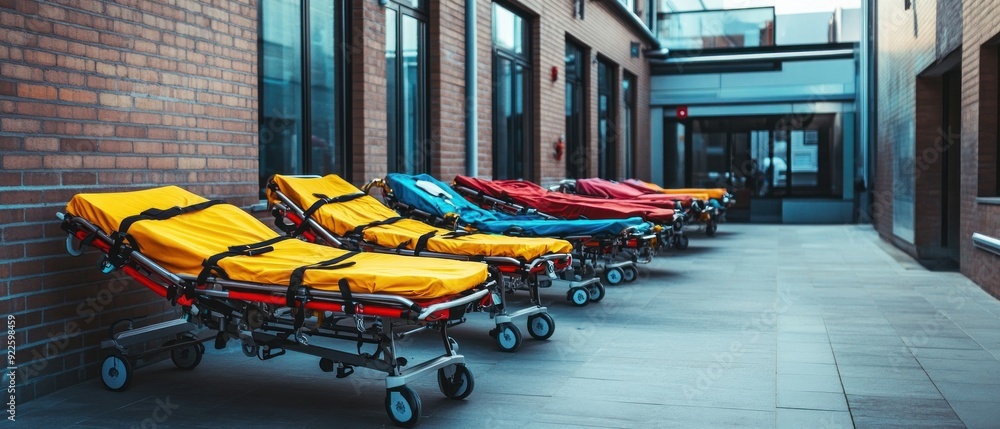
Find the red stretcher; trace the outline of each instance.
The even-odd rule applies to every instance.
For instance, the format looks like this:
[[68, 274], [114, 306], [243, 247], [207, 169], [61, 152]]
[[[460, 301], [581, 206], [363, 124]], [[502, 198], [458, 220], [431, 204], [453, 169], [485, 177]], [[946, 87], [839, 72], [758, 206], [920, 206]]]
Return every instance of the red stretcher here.
[[653, 205], [657, 207], [672, 207], [676, 210], [683, 213], [686, 225], [700, 225], [708, 236], [713, 236], [717, 230], [720, 216], [720, 209], [708, 204], [709, 194], [701, 193], [673, 193], [669, 194], [661, 193], [649, 188], [642, 190], [626, 183], [612, 181], [599, 178], [588, 178], [586, 179], [566, 180], [560, 183], [559, 189], [564, 192], [614, 200], [619, 201], [636, 202]]
[[455, 178], [454, 185], [455, 189], [474, 200], [483, 195], [534, 209], [541, 213], [564, 219], [615, 219], [633, 217], [640, 217], [649, 222], [670, 227], [662, 229], [672, 234], [662, 241], [680, 249], [686, 248], [688, 241], [682, 231], [684, 224], [684, 215], [671, 208], [657, 207], [653, 205], [636, 202], [609, 201], [606, 199], [551, 191], [531, 182], [520, 180], [497, 180], [491, 181], [459, 175]]

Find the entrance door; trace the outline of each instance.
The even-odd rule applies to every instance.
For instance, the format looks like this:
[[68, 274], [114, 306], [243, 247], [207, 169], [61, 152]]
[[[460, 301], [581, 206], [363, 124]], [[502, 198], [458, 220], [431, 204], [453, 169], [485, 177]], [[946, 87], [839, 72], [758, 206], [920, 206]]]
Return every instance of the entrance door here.
[[947, 256], [957, 267], [959, 262], [960, 219], [961, 215], [960, 169], [961, 113], [961, 77], [959, 71], [952, 71], [943, 75], [943, 131], [941, 137], [943, 150], [941, 154], [942, 172], [942, 187], [941, 210], [942, 218], [941, 245]]

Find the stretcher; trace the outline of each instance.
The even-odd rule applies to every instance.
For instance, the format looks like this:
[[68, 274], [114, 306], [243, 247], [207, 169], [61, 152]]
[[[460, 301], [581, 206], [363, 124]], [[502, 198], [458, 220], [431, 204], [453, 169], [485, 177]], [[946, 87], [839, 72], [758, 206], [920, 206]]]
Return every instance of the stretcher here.
[[366, 188], [379, 187], [386, 203], [404, 215], [421, 219], [429, 223], [454, 229], [474, 230], [528, 237], [554, 236], [572, 242], [574, 250], [574, 270], [563, 273], [563, 279], [590, 278], [600, 271], [603, 284], [615, 285], [624, 282], [632, 283], [639, 277], [635, 263], [647, 263], [651, 260], [657, 240], [658, 230], [640, 218], [596, 220], [571, 220], [559, 219], [496, 200], [491, 203], [489, 210], [472, 203], [447, 185], [428, 175], [410, 175], [391, 173], [383, 180], [372, 181]]
[[719, 221], [724, 223], [726, 211], [736, 203], [735, 197], [724, 188], [696, 188], [666, 189], [655, 184], [635, 179], [627, 179], [623, 183], [636, 189], [643, 191], [651, 190], [658, 193], [665, 194], [702, 194], [706, 196], [709, 206], [717, 209], [719, 213]]
[[560, 191], [619, 201], [631, 201], [649, 204], [659, 207], [673, 207], [678, 211], [684, 214], [685, 225], [700, 225], [708, 236], [713, 236], [718, 229], [719, 208], [709, 203], [712, 194], [691, 189], [684, 193], [659, 193], [650, 188], [640, 188], [623, 183], [597, 178], [563, 180], [559, 187]]
[[529, 208], [548, 215], [568, 219], [611, 219], [638, 216], [645, 220], [661, 226], [660, 247], [672, 246], [679, 249], [685, 249], [688, 245], [688, 237], [683, 234], [684, 222], [684, 214], [672, 208], [660, 207], [646, 203], [616, 200], [611, 202], [605, 199], [573, 194], [551, 191], [531, 182], [520, 180], [499, 180], [491, 181], [463, 176], [456, 176], [454, 184], [455, 189], [469, 198], [478, 198], [485, 196]]
[[[385, 405], [390, 421], [401, 426], [413, 426], [420, 417], [420, 397], [407, 385], [416, 378], [436, 371], [441, 392], [449, 398], [463, 399], [471, 393], [475, 383], [462, 355], [457, 353], [457, 343], [448, 334], [448, 326], [461, 322], [467, 308], [489, 302], [489, 289], [496, 282], [484, 264], [455, 261], [436, 261], [430, 269], [420, 259], [365, 252], [351, 252], [281, 236], [239, 208], [197, 196], [178, 187], [171, 186], [140, 191], [75, 195], [64, 213], [58, 215], [67, 234], [67, 252], [82, 255], [84, 246], [96, 248], [101, 254], [99, 269], [106, 273], [120, 271], [181, 308], [184, 317], [138, 328], [115, 323], [110, 338], [101, 344], [106, 354], [100, 372], [106, 388], [116, 391], [128, 388], [136, 361], [149, 353], [169, 352], [178, 368], [194, 369], [205, 350], [195, 331], [216, 331], [215, 346], [223, 349], [229, 340], [238, 340], [245, 354], [265, 361], [292, 351], [320, 357], [320, 369], [347, 378], [357, 366], [387, 373]], [[419, 363], [409, 363], [400, 355], [395, 342], [423, 330], [438, 330], [445, 351], [440, 355]], [[130, 347], [165, 338], [170, 340], [141, 354], [129, 353]], [[329, 345], [346, 340], [358, 353], [344, 352]]]
[[[419, 220], [403, 218], [377, 200], [336, 175], [321, 177], [298, 177], [274, 175], [268, 183], [267, 193], [277, 227], [291, 235], [341, 248], [411, 256], [419, 256], [483, 262], [497, 269], [503, 282], [493, 293], [494, 305], [487, 307], [497, 326], [490, 333], [502, 350], [513, 352], [521, 345], [521, 333], [511, 320], [527, 316], [529, 334], [536, 339], [548, 339], [554, 332], [554, 321], [541, 304], [539, 285], [552, 285], [551, 281], [538, 281], [557, 278], [556, 274], [571, 266], [573, 245], [567, 241], [550, 238], [515, 237], [450, 230], [429, 225]], [[603, 286], [596, 278], [568, 284], [568, 296], [575, 305], [586, 305], [593, 298], [603, 297]], [[531, 307], [513, 311], [506, 294], [518, 290], [529, 291]]]

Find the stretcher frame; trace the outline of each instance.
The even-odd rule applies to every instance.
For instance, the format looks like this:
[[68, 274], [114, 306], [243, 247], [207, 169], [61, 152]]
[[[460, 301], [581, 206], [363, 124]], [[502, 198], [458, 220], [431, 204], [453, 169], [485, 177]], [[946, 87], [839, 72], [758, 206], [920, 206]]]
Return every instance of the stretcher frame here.
[[[571, 266], [573, 261], [572, 254], [564, 253], [543, 255], [526, 262], [516, 258], [496, 256], [473, 256], [427, 251], [416, 252], [410, 249], [384, 246], [364, 240], [362, 235], [338, 236], [311, 217], [306, 217], [304, 209], [296, 204], [273, 183], [269, 182], [269, 189], [280, 202], [272, 204], [271, 210], [276, 227], [292, 236], [305, 221], [307, 228], [300, 235], [304, 240], [315, 243], [323, 243], [346, 250], [358, 250], [407, 256], [417, 256], [466, 261], [482, 262], [491, 266], [502, 280], [491, 292], [491, 305], [481, 305], [473, 308], [479, 311], [488, 312], [491, 319], [495, 321], [495, 328], [488, 332], [502, 351], [515, 352], [522, 344], [522, 334], [513, 321], [523, 317], [527, 317], [527, 328], [530, 336], [539, 340], [547, 340], [554, 334], [555, 322], [545, 306], [541, 305], [540, 287], [549, 287], [556, 274]], [[597, 278], [570, 282], [567, 297], [574, 305], [583, 306], [592, 301], [598, 301], [604, 297], [604, 287]], [[529, 293], [530, 306], [514, 311], [507, 311], [512, 307], [508, 302], [507, 292], [512, 292], [523, 289]], [[367, 194], [370, 187], [366, 186], [361, 190]], [[285, 219], [292, 224], [284, 223]]]
[[[651, 262], [659, 234], [642, 234], [632, 228], [627, 228], [615, 236], [572, 235], [557, 237], [571, 243], [574, 248], [573, 270], [564, 271], [561, 277], [565, 280], [600, 278], [601, 284], [614, 285], [635, 282], [639, 276], [637, 265]], [[362, 188], [366, 193], [372, 187], [381, 188], [384, 202], [401, 214], [435, 226], [457, 230], [463, 229], [457, 216], [441, 217], [416, 208], [399, 200], [384, 179], [374, 179]], [[484, 195], [473, 194], [486, 200], [473, 202], [485, 209], [516, 215], [529, 214], [538, 215], [546, 219], [561, 220], [557, 217]], [[579, 298], [579, 294], [572, 289], [567, 294], [567, 298], [576, 305]], [[598, 301], [604, 297], [603, 286], [596, 296], [591, 291], [591, 300]], [[470, 198], [457, 187], [454, 188], [466, 198]]]
[[[454, 298], [417, 302], [398, 295], [337, 292], [300, 287], [290, 292], [288, 286], [229, 280], [211, 276], [200, 286], [196, 276], [172, 273], [145, 256], [137, 249], [128, 249], [119, 267], [109, 263], [113, 240], [101, 229], [86, 219], [70, 214], [56, 213], [67, 233], [66, 251], [75, 257], [84, 254], [83, 243], [103, 253], [98, 268], [105, 273], [119, 270], [160, 296], [182, 307], [182, 318], [136, 328], [129, 321], [129, 329], [115, 333], [115, 327], [120, 321], [112, 325], [109, 339], [103, 341], [102, 381], [108, 390], [121, 391], [128, 388], [136, 361], [152, 354], [169, 351], [175, 366], [190, 370], [197, 366], [205, 350], [202, 342], [212, 338], [198, 339], [194, 331], [204, 328], [216, 331], [215, 347], [222, 349], [230, 339], [239, 339], [245, 356], [268, 360], [292, 351], [319, 357], [322, 372], [337, 372], [337, 378], [346, 378], [357, 366], [387, 373], [384, 407], [391, 421], [398, 426], [411, 427], [419, 421], [421, 405], [419, 395], [407, 384], [436, 370], [440, 392], [452, 399], [464, 399], [473, 391], [474, 380], [456, 341], [448, 335], [448, 327], [464, 321], [465, 308], [486, 298], [496, 282], [491, 273], [487, 281]], [[441, 355], [411, 365], [398, 354], [396, 341], [421, 331], [434, 329], [439, 332], [445, 350]], [[349, 341], [357, 344], [357, 353], [346, 352], [312, 342], [312, 338]], [[170, 337], [164, 344], [141, 353], [130, 353], [128, 347]], [[375, 353], [362, 353], [362, 345], [375, 345]], [[321, 314], [306, 319], [305, 309]], [[290, 296], [296, 304], [295, 309], [285, 305]]]
[[[694, 225], [700, 231], [704, 231], [708, 237], [714, 236], [722, 215], [719, 207], [709, 206], [705, 200], [682, 194], [667, 194], [650, 191], [649, 195], [660, 195], [673, 202], [675, 212], [683, 214], [683, 228], [688, 229]], [[550, 188], [551, 191], [597, 198], [603, 197], [579, 192], [575, 179], [565, 179]], [[624, 199], [624, 201], [643, 203], [642, 199]], [[619, 183], [623, 186], [627, 186], [632, 189], [637, 189], [627, 184]]]

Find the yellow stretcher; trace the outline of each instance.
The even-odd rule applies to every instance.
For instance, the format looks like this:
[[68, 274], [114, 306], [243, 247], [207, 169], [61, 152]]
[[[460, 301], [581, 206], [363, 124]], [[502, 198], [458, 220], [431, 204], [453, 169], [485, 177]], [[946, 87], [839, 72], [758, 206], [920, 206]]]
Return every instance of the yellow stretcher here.
[[[498, 290], [494, 299], [498, 305], [489, 308], [497, 326], [491, 333], [503, 351], [515, 351], [520, 344], [520, 331], [510, 322], [514, 317], [527, 316], [529, 333], [537, 339], [548, 339], [553, 332], [554, 322], [540, 303], [538, 284], [550, 285], [555, 272], [571, 266], [573, 245], [565, 240], [543, 237], [517, 237], [450, 230], [436, 227], [417, 220], [402, 218], [393, 210], [338, 176], [308, 177], [274, 175], [269, 183], [267, 193], [278, 227], [293, 236], [300, 236], [309, 241], [325, 242], [338, 247], [388, 253], [481, 261], [497, 269], [503, 277], [503, 289], [510, 290], [524, 289], [529, 291], [532, 305], [524, 310], [510, 311], [504, 290]], [[585, 304], [592, 294], [589, 290], [603, 287], [597, 279], [583, 282], [570, 282], [570, 289], [583, 295]]]
[[[99, 267], [107, 273], [118, 269], [151, 290], [181, 306], [182, 318], [133, 329], [129, 319], [127, 329], [114, 330], [111, 338], [101, 343], [106, 355], [101, 367], [102, 381], [109, 390], [122, 391], [130, 384], [134, 365], [149, 354], [168, 352], [178, 368], [193, 369], [202, 359], [205, 328], [216, 331], [215, 348], [224, 348], [229, 340], [238, 339], [246, 355], [268, 360], [292, 350], [319, 357], [323, 372], [337, 372], [338, 379], [352, 374], [357, 366], [386, 372], [386, 411], [393, 423], [403, 426], [415, 425], [420, 415], [420, 397], [406, 385], [415, 378], [436, 371], [440, 390], [449, 398], [462, 399], [470, 394], [474, 384], [463, 356], [457, 353], [457, 343], [447, 335], [448, 326], [462, 321], [466, 310], [491, 303], [489, 291], [497, 283], [484, 264], [440, 259], [429, 265], [426, 259], [384, 254], [346, 251], [281, 236], [239, 208], [217, 201], [211, 201], [174, 186], [139, 191], [75, 195], [60, 218], [67, 235], [67, 252], [77, 256], [84, 254], [80, 247], [89, 245], [103, 253]], [[419, 363], [398, 359], [397, 340], [425, 329], [440, 331], [444, 354]], [[130, 354], [129, 346], [170, 338], [159, 347]], [[358, 353], [347, 352], [324, 344], [347, 339]], [[396, 332], [409, 324], [420, 328]], [[365, 345], [375, 348], [363, 353]]]

